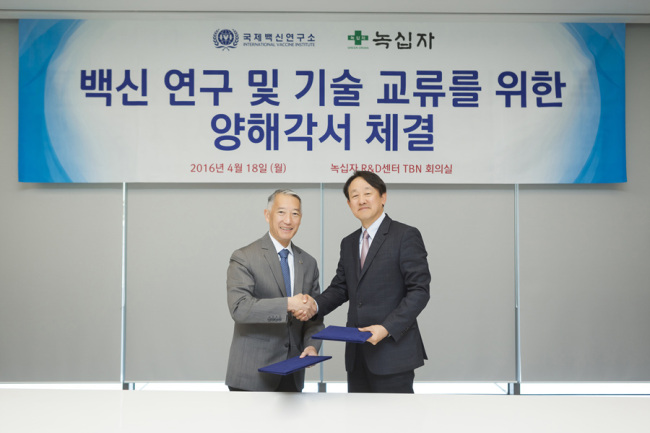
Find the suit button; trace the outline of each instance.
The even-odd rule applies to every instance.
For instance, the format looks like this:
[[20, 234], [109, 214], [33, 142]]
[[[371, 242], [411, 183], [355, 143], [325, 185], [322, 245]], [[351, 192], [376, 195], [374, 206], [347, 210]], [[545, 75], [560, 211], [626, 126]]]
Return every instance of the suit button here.
[[290, 347], [289, 346], [289, 343], [285, 343], [284, 346], [286, 348]]
[[358, 303], [358, 307], [362, 307], [363, 304], [360, 302]]

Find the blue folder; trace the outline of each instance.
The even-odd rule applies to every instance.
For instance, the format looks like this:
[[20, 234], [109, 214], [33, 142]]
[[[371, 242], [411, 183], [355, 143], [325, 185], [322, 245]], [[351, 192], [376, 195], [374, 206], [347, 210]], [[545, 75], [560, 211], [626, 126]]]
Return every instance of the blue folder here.
[[363, 332], [357, 329], [359, 328], [334, 326], [327, 326], [326, 328], [312, 336], [312, 338], [317, 339], [340, 341], [355, 343], [365, 343], [372, 335], [372, 333], [367, 331]]
[[280, 375], [287, 375], [310, 366], [332, 358], [331, 356], [307, 356], [303, 358], [297, 356], [283, 361], [266, 366], [258, 369], [258, 371], [268, 373]]

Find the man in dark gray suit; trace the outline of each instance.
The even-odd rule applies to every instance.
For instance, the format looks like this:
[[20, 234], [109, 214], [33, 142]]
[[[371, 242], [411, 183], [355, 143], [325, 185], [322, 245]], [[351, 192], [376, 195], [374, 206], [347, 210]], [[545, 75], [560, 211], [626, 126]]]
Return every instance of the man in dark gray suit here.
[[[376, 392], [413, 393], [414, 369], [423, 366], [426, 354], [416, 318], [428, 303], [430, 276], [426, 251], [421, 234], [416, 228], [394, 221], [383, 212], [387, 197], [386, 186], [379, 176], [372, 172], [357, 171], [349, 178], [344, 187], [344, 193], [353, 214], [361, 221], [362, 227], [342, 240], [340, 248], [340, 258], [335, 275], [329, 287], [315, 299], [316, 305], [311, 306], [313, 311], [318, 310], [317, 318], [326, 315], [348, 300], [347, 326], [371, 332], [371, 337], [363, 344], [347, 343], [345, 359], [349, 392]], [[296, 316], [303, 320], [308, 319], [310, 312], [298, 312]]]
[[[289, 313], [308, 308], [303, 301], [303, 295], [316, 296], [319, 292], [319, 275], [316, 260], [311, 256], [291, 242], [299, 227], [302, 215], [300, 198], [295, 192], [288, 190], [277, 190], [269, 198], [264, 214], [269, 226], [269, 232], [251, 244], [235, 251], [232, 255], [227, 273], [227, 300], [231, 315], [235, 323], [226, 376], [226, 383], [232, 391], [279, 391], [300, 392], [304, 384], [304, 370], [285, 376], [257, 372], [258, 368], [297, 356], [317, 356], [321, 341], [310, 339], [313, 334], [324, 328], [322, 318], [305, 322], [296, 319]], [[281, 264], [283, 256], [287, 266], [284, 271]]]

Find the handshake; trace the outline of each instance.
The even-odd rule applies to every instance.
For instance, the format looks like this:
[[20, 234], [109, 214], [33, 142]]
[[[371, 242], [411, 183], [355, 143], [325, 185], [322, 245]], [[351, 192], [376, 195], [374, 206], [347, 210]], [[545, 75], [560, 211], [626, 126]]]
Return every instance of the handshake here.
[[306, 321], [311, 319], [317, 312], [317, 305], [314, 299], [310, 295], [304, 294], [297, 294], [293, 296], [288, 298], [288, 311], [292, 313], [295, 318], [301, 321]]

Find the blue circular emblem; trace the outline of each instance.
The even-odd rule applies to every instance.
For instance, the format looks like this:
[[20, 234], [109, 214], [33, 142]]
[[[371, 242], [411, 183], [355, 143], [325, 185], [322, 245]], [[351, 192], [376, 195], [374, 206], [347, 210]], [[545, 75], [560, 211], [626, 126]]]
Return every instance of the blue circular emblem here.
[[216, 47], [225, 50], [233, 49], [237, 46], [239, 39], [238, 33], [234, 30], [228, 29], [217, 29], [213, 35], [213, 41]]

